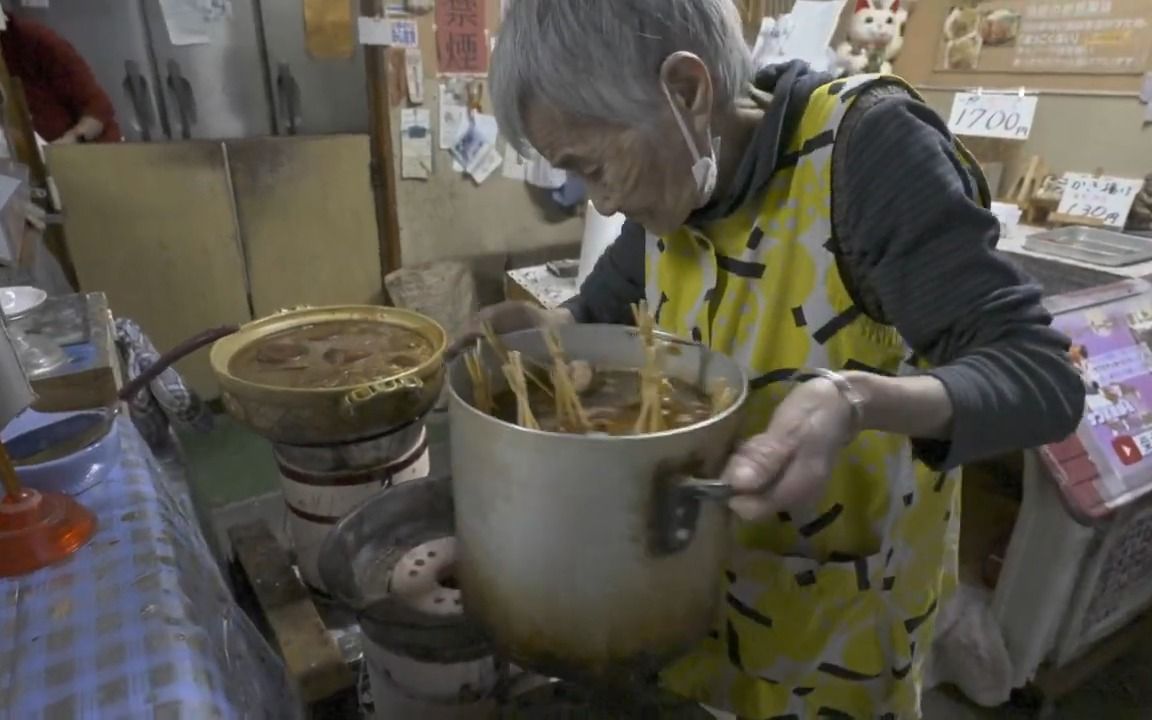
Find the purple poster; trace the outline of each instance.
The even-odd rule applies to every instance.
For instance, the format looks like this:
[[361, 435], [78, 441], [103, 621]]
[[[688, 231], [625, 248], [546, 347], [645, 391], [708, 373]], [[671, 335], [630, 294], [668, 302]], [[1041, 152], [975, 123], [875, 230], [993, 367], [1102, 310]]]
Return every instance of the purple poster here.
[[1107, 481], [1114, 493], [1119, 494], [1145, 482], [1152, 463], [1152, 297], [1141, 295], [1114, 302], [1069, 312], [1056, 317], [1054, 325], [1068, 335], [1072, 340], [1071, 356], [1086, 386], [1087, 400], [1082, 427], [1087, 426], [1102, 456], [1106, 457], [1122, 487], [1111, 486], [1115, 480]]

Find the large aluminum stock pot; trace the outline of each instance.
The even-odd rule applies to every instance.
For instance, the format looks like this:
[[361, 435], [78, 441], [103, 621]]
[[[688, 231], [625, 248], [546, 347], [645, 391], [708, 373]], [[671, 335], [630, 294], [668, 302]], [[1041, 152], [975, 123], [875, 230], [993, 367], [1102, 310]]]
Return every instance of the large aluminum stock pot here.
[[[623, 437], [566, 435], [525, 429], [482, 413], [472, 406], [471, 378], [461, 360], [449, 367], [452, 471], [457, 533], [460, 550], [458, 571], [466, 612], [490, 634], [496, 645], [514, 661], [540, 672], [598, 683], [623, 684], [652, 673], [705, 636], [716, 618], [729, 536], [726, 488], [713, 480], [720, 473], [737, 438], [747, 395], [746, 375], [733, 360], [698, 345], [666, 339], [666, 374], [706, 386], [721, 380], [737, 391], [737, 399], [727, 410], [695, 426], [651, 435]], [[621, 326], [569, 325], [557, 329], [568, 355], [607, 369], [639, 368], [644, 360], [642, 344], [635, 329]], [[544, 363], [549, 359], [542, 335], [533, 329], [503, 337], [508, 348]], [[498, 392], [504, 388], [497, 358], [488, 347], [485, 362]]]

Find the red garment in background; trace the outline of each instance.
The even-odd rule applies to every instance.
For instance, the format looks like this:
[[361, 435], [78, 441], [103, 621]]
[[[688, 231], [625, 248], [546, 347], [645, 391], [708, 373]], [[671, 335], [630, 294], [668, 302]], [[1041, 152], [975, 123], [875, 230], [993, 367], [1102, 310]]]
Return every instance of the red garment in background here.
[[111, 101], [96, 80], [87, 63], [67, 41], [48, 28], [38, 23], [9, 15], [7, 30], [0, 32], [0, 44], [5, 62], [11, 75], [21, 80], [35, 131], [47, 142], [53, 142], [73, 127], [84, 114], [98, 119], [104, 124], [103, 134], [94, 142], [114, 142], [122, 139]]

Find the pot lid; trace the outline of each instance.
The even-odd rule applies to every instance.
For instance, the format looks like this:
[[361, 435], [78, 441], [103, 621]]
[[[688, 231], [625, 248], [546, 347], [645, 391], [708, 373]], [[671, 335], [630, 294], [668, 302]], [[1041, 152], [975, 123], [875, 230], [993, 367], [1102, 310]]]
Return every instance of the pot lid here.
[[575, 685], [563, 682], [555, 682], [518, 696], [502, 708], [498, 717], [510, 720], [568, 720], [572, 718], [583, 720], [620, 720], [624, 718], [659, 718], [663, 720], [714, 720], [714, 716], [701, 706], [669, 693], [655, 689], [629, 697], [621, 703], [599, 701], [595, 696]]

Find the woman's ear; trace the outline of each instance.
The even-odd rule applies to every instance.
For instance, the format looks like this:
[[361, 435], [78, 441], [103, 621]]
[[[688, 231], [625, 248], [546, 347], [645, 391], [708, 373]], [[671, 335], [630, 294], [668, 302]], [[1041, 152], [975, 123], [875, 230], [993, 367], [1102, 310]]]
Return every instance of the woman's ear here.
[[706, 133], [710, 122], [713, 103], [713, 91], [708, 69], [699, 57], [690, 52], [680, 51], [668, 56], [660, 67], [660, 80], [667, 88], [674, 102], [688, 124], [699, 133]]

